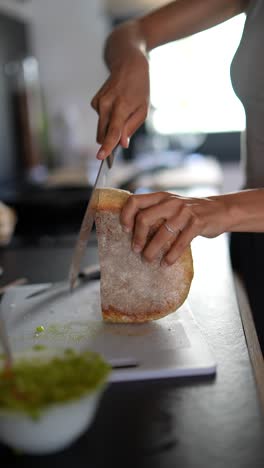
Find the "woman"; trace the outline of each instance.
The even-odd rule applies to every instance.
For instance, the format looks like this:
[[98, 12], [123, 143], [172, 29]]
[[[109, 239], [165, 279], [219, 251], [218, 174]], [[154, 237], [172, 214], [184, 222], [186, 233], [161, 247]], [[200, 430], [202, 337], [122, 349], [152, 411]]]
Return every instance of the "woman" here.
[[[133, 231], [132, 248], [137, 252], [141, 252], [147, 261], [152, 261], [169, 238], [175, 237], [174, 243], [163, 259], [164, 267], [169, 266], [175, 262], [195, 236], [214, 237], [224, 232], [232, 232], [232, 254], [234, 265], [241, 272], [247, 288], [261, 346], [264, 351], [264, 339], [262, 287], [262, 275], [264, 255], [264, 181], [264, 56], [262, 48], [264, 41], [264, 0], [178, 0], [136, 20], [124, 24], [112, 32], [106, 43], [105, 59], [110, 71], [109, 78], [93, 99], [92, 105], [99, 115], [97, 139], [101, 146], [97, 156], [99, 160], [107, 157], [118, 142], [127, 148], [130, 137], [146, 117], [149, 103], [149, 74], [147, 52], [162, 44], [185, 37], [225, 21], [242, 12], [246, 13], [247, 17], [241, 42], [233, 61], [231, 71], [234, 88], [245, 108], [247, 125], [244, 149], [246, 176], [245, 190], [236, 193], [204, 198], [185, 198], [167, 193], [157, 193], [134, 196], [130, 198], [121, 215], [121, 221], [126, 231]], [[145, 242], [151, 226], [161, 217], [165, 221], [149, 244]]]

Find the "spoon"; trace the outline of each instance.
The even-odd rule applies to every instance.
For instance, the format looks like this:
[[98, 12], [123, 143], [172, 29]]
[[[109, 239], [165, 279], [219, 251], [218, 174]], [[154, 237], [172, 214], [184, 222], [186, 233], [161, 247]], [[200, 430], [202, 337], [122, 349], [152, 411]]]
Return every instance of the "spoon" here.
[[5, 324], [1, 313], [0, 320], [0, 340], [3, 347], [4, 352], [5, 356], [5, 369], [6, 371], [10, 371], [12, 367], [13, 360], [12, 356], [11, 349], [8, 337], [6, 330]]
[[[5, 323], [2, 312], [1, 303], [0, 305], [0, 341], [3, 347], [4, 352], [5, 356], [5, 369], [9, 374], [10, 372], [12, 367], [13, 359], [10, 345], [8, 335], [6, 329]], [[25, 284], [28, 281], [24, 278], [20, 278], [16, 280], [11, 282], [0, 288], [0, 297], [12, 286]]]

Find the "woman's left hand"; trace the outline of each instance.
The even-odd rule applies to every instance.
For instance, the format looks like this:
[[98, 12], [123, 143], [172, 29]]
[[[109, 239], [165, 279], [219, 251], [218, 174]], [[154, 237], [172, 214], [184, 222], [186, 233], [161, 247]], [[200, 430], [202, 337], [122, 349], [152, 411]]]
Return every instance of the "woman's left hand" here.
[[[132, 195], [126, 203], [121, 213], [121, 221], [124, 231], [129, 232], [133, 232], [132, 241], [132, 247], [135, 252], [142, 252], [143, 257], [151, 263], [169, 243], [173, 242], [170, 248], [166, 253], [162, 261], [162, 265], [172, 265], [181, 255], [186, 248], [191, 242], [193, 238], [199, 235], [209, 238], [213, 238], [226, 231], [227, 227], [230, 222], [229, 207], [225, 196], [218, 196], [206, 198], [187, 198], [166, 192], [159, 192], [143, 195]], [[149, 232], [154, 225], [159, 222], [163, 222], [162, 223], [153, 237], [147, 242]]]

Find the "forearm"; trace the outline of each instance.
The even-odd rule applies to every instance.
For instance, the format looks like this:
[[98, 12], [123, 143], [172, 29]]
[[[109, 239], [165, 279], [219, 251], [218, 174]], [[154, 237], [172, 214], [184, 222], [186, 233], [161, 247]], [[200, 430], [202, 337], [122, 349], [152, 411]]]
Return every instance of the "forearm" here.
[[142, 33], [146, 40], [148, 51], [158, 46], [171, 41], [177, 40], [207, 29], [223, 22], [235, 16], [245, 10], [249, 0], [177, 0], [156, 11], [142, 18], [140, 21]]
[[174, 40], [180, 39], [209, 28], [229, 19], [245, 10], [250, 0], [177, 0], [136, 20], [128, 22], [115, 29], [108, 38], [105, 49], [105, 60], [110, 70], [130, 57], [134, 54], [144, 53], [158, 46]]
[[213, 200], [217, 198], [225, 204], [226, 220], [225, 230], [228, 232], [264, 232], [264, 189], [254, 189], [223, 195], [217, 197], [208, 197]]

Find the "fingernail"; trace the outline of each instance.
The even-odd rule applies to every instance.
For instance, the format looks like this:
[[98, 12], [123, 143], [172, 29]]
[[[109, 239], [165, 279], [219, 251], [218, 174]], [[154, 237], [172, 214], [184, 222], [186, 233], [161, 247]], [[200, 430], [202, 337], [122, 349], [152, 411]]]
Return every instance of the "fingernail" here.
[[104, 158], [106, 154], [104, 150], [99, 150], [97, 154], [97, 159], [104, 159]]
[[133, 248], [132, 246], [134, 252], [136, 253], [140, 253], [142, 251], [142, 247], [136, 244], [133, 244]]
[[122, 228], [125, 233], [130, 233], [131, 230], [130, 229], [128, 226], [124, 226], [123, 224]]
[[126, 148], [128, 148], [130, 143], [130, 139], [128, 136], [127, 139]]

